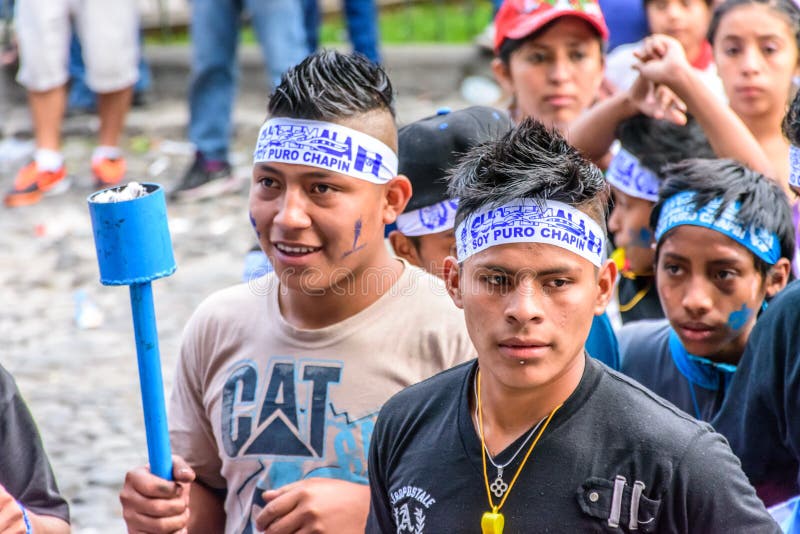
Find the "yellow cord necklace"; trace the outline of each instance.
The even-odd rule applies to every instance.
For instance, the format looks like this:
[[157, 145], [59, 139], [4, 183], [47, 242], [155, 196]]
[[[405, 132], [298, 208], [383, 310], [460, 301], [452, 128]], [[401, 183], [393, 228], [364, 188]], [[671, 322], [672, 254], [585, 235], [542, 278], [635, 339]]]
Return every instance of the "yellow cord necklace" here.
[[481, 522], [482, 534], [502, 534], [504, 526], [504, 517], [500, 510], [506, 501], [515, 483], [532, 452], [554, 415], [562, 405], [556, 406], [548, 416], [529, 448], [502, 498], [499, 503], [495, 505], [492, 498], [487, 470], [486, 456], [488, 452], [486, 448], [483, 430], [480, 377], [480, 368], [476, 372], [476, 382], [478, 410], [478, 428], [482, 449], [481, 451], [484, 481], [491, 512], [485, 512], [482, 517]]

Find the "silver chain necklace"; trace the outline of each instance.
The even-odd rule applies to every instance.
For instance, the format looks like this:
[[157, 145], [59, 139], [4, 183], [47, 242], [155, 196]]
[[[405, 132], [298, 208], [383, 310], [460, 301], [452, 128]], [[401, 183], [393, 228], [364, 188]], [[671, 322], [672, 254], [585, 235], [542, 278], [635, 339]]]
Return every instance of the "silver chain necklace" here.
[[[483, 444], [483, 450], [490, 462], [497, 470], [497, 475], [490, 488], [496, 497], [501, 498], [508, 489], [508, 485], [503, 478], [504, 469], [513, 462], [542, 424], [546, 417], [540, 420], [532, 429], [512, 457], [507, 462], [502, 465], [497, 465], [485, 444]], [[477, 378], [473, 378], [473, 388], [475, 400], [475, 407], [474, 416], [476, 424], [479, 424], [478, 409], [477, 407], [479, 400], [477, 396]]]

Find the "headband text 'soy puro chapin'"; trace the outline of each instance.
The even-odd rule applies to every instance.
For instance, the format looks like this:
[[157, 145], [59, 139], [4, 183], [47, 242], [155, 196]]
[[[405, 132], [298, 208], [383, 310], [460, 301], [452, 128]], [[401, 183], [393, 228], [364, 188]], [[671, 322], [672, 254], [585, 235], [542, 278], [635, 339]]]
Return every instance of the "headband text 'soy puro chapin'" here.
[[606, 173], [606, 179], [610, 184], [628, 195], [655, 203], [658, 199], [659, 181], [654, 173], [642, 165], [638, 159], [624, 148], [620, 148], [613, 158]]
[[254, 152], [253, 163], [274, 162], [313, 166], [377, 184], [385, 184], [397, 175], [398, 161], [396, 153], [381, 141], [362, 132], [333, 123], [280, 117], [268, 120], [261, 128]]
[[755, 255], [769, 265], [774, 265], [781, 258], [781, 247], [778, 235], [764, 228], [758, 228], [751, 225], [747, 228], [739, 222], [736, 217], [740, 209], [739, 202], [730, 202], [721, 213], [717, 214], [722, 203], [722, 198], [717, 198], [698, 208], [695, 205], [695, 193], [691, 191], [684, 191], [667, 199], [662, 206], [655, 233], [656, 242], [659, 242], [667, 232], [678, 226], [685, 225], [699, 226], [719, 232], [745, 247]]
[[449, 230], [454, 227], [456, 213], [458, 205], [458, 199], [446, 200], [429, 206], [403, 213], [399, 215], [396, 222], [398, 231], [407, 236], [421, 236], [433, 234]]
[[484, 209], [471, 214], [459, 224], [456, 233], [458, 261], [462, 262], [471, 256], [493, 246], [512, 243], [540, 243], [554, 245], [574, 253], [586, 259], [599, 268], [605, 260], [604, 249], [605, 237], [600, 225], [585, 213], [569, 205], [552, 200], [520, 199], [511, 203], [496, 207]]

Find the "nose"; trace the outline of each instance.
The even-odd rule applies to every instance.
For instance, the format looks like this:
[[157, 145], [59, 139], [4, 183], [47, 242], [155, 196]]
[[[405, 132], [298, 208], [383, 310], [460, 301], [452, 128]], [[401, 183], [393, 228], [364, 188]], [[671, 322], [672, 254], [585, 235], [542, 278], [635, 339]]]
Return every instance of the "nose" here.
[[307, 203], [301, 191], [288, 188], [281, 198], [279, 210], [274, 219], [274, 224], [286, 229], [296, 229], [307, 228], [311, 223], [307, 210]]
[[683, 10], [678, 2], [669, 2], [669, 5], [666, 7], [665, 12], [666, 17], [671, 21], [680, 20], [684, 15]]
[[[609, 216], [607, 224], [608, 229], [609, 233], [613, 234], [618, 234], [622, 227], [622, 216], [619, 208], [615, 206], [612, 210]], [[617, 240], [617, 236], [615, 235], [615, 244]]]
[[541, 321], [544, 315], [542, 304], [542, 295], [540, 291], [537, 295], [537, 289], [531, 280], [525, 280], [517, 284], [514, 284], [507, 297], [505, 313], [507, 320], [523, 325], [529, 322], [537, 322]]
[[748, 46], [743, 51], [741, 57], [741, 62], [740, 66], [743, 73], [752, 75], [760, 72], [763, 64], [763, 59], [759, 50], [752, 46]]
[[558, 54], [551, 64], [548, 70], [548, 79], [553, 83], [558, 84], [565, 83], [570, 80], [573, 70], [568, 58], [563, 54]]
[[682, 305], [692, 319], [701, 317], [710, 311], [713, 307], [712, 291], [709, 282], [702, 276], [692, 276], [689, 280], [682, 299]]

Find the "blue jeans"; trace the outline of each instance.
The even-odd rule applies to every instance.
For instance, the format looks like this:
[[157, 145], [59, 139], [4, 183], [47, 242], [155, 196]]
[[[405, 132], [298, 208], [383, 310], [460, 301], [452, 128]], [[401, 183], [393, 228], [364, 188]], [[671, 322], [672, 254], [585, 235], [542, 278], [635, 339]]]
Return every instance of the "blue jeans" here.
[[232, 127], [231, 116], [238, 74], [236, 55], [239, 39], [241, 11], [245, 8], [252, 17], [252, 24], [266, 61], [268, 82], [272, 86], [276, 86], [284, 72], [301, 61], [307, 53], [301, 0], [191, 0], [191, 31], [193, 47], [192, 64], [192, 77], [189, 88], [190, 123], [188, 137], [207, 160], [227, 160]]
[[[73, 32], [70, 44], [68, 72], [70, 76], [70, 83], [67, 108], [72, 109], [96, 110], [96, 94], [85, 84], [85, 65], [83, 61], [81, 45], [77, 35]], [[139, 65], [139, 77], [134, 86], [134, 94], [143, 93], [149, 89], [151, 84], [151, 75], [149, 66], [146, 61], [143, 54], [140, 54]], [[140, 36], [140, 44], [143, 42]]]
[[[380, 56], [378, 48], [378, 13], [375, 0], [343, 0], [347, 29], [354, 50], [362, 54], [375, 63], [380, 63]], [[307, 34], [308, 47], [311, 52], [315, 51], [319, 45], [318, 29], [321, 21], [319, 10], [318, 0], [303, 0], [304, 6], [304, 22]]]

